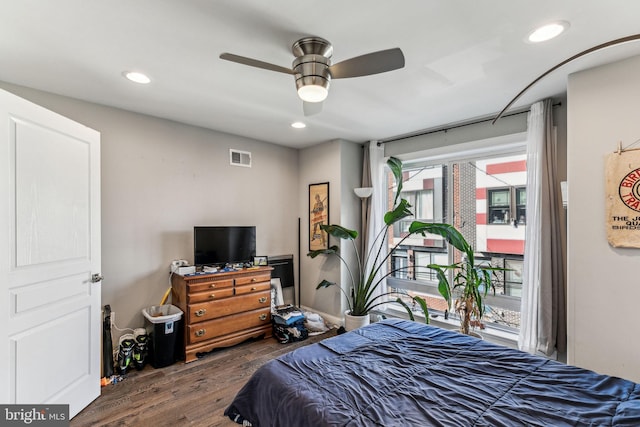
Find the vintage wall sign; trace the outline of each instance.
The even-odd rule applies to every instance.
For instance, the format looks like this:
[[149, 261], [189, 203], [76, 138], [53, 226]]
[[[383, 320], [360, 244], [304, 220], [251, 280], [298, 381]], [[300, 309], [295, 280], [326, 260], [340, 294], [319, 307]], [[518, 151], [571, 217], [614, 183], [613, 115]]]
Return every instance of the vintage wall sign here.
[[619, 149], [617, 152], [609, 154], [606, 159], [606, 172], [607, 216], [607, 238], [610, 245], [614, 247], [640, 248], [640, 151], [636, 150], [623, 151]]

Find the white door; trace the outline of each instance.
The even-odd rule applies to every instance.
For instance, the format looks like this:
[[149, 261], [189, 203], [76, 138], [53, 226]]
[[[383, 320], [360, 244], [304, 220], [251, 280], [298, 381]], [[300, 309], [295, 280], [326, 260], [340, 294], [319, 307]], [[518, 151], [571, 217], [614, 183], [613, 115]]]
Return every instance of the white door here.
[[0, 89], [0, 403], [37, 404], [70, 404], [70, 417], [75, 415], [100, 394], [101, 285], [97, 276], [92, 283], [92, 276], [100, 273], [100, 134], [95, 131]]

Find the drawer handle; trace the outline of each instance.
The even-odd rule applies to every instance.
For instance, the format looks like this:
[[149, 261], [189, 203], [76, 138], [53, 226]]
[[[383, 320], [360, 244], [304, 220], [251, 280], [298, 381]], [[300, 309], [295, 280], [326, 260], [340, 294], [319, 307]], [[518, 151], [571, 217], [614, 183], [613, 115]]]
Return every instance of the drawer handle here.
[[212, 289], [216, 287], [216, 284], [212, 284], [211, 283], [210, 288], [212, 288]]
[[258, 289], [256, 287], [252, 287], [251, 290], [251, 291], [255, 291]]
[[262, 297], [258, 299], [259, 303], [265, 303], [267, 301], [267, 297]]
[[263, 321], [267, 319], [267, 314], [261, 314], [259, 317], [260, 320]]
[[195, 334], [196, 337], [201, 337], [205, 335], [206, 334], [206, 330], [204, 329], [200, 329], [196, 331]]
[[255, 282], [258, 280], [256, 278], [252, 278], [251, 281], [251, 282]]
[[215, 298], [215, 294], [211, 294], [210, 297], [210, 299], [214, 299]]
[[203, 308], [196, 311], [195, 314], [197, 317], [201, 317], [205, 315], [207, 310]]

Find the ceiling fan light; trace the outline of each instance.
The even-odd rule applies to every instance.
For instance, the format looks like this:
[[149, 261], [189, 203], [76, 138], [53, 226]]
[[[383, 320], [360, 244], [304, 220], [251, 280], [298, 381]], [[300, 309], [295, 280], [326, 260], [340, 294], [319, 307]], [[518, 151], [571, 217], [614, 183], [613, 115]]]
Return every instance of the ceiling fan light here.
[[307, 85], [301, 86], [298, 89], [298, 95], [303, 101], [308, 102], [314, 103], [323, 101], [327, 98], [328, 92], [327, 88], [321, 85], [311, 84]]

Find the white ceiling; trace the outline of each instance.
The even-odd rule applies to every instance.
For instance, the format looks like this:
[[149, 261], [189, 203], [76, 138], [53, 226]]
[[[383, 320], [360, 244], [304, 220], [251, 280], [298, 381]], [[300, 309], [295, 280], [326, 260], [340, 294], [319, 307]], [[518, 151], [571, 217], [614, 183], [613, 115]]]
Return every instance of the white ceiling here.
[[[471, 119], [495, 115], [525, 86], [554, 65], [586, 49], [614, 39], [640, 33], [640, 2], [627, 0], [407, 0], [389, 1], [367, 0], [109, 0], [0, 0], [0, 80], [111, 106], [292, 147], [303, 147], [338, 138], [357, 142], [384, 139]], [[322, 113], [304, 118], [292, 76], [219, 60], [223, 51], [289, 67], [294, 58], [290, 46], [300, 38], [313, 35], [328, 39], [334, 45], [333, 63], [370, 52], [396, 47], [403, 50], [406, 62], [404, 69], [366, 77], [333, 80]], [[514, 111], [545, 97], [562, 95], [566, 90], [566, 74], [640, 53], [640, 42], [631, 42], [590, 54], [559, 69], [534, 86], [513, 107]], [[557, 39], [536, 46], [523, 41], [535, 26], [557, 20], [570, 21], [571, 28]], [[152, 83], [141, 87], [121, 77], [124, 70], [139, 70], [151, 76]], [[288, 124], [301, 119], [308, 124], [304, 130], [292, 129]]]

